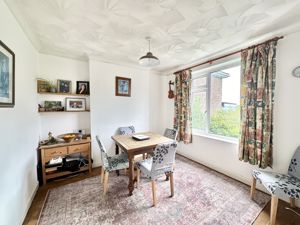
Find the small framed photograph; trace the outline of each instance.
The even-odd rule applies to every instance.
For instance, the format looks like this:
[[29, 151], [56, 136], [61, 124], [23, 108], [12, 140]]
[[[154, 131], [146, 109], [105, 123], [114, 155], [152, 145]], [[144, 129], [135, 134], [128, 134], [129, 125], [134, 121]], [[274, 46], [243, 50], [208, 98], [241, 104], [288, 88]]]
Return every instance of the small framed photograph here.
[[49, 84], [48, 86], [48, 81], [46, 80], [38, 79], [37, 82], [37, 92], [40, 93], [44, 93], [50, 91], [48, 90], [49, 88], [48, 89]]
[[66, 98], [66, 111], [85, 111], [86, 109], [86, 99], [84, 98]]
[[67, 80], [58, 80], [58, 92], [63, 93], [71, 93], [72, 89], [71, 88], [71, 81]]
[[116, 77], [115, 88], [115, 95], [117, 96], [121, 96], [130, 97], [131, 95], [131, 80], [130, 78], [120, 77]]
[[1, 40], [0, 42], [0, 107], [14, 107], [15, 101], [15, 56], [14, 52], [7, 47]]
[[89, 93], [89, 82], [87, 81], [77, 81], [76, 92], [76, 94], [81, 94], [88, 95]]

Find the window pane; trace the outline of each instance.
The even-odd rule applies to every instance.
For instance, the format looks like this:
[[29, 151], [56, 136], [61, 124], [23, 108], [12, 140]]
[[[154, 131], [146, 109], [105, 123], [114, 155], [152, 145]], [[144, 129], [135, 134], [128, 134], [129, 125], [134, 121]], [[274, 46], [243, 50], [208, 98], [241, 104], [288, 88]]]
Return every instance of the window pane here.
[[202, 76], [200, 77], [192, 80], [192, 127], [199, 130], [206, 131], [207, 129], [207, 76]]
[[220, 135], [224, 136], [233, 137], [238, 137], [240, 128], [240, 66], [218, 71], [211, 73], [210, 88], [210, 121], [209, 132]]

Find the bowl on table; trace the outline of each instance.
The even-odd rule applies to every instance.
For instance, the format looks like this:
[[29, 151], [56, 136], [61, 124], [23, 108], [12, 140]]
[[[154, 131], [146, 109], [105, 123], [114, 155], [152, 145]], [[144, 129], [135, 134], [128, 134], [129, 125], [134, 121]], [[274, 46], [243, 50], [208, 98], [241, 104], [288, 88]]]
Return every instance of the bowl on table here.
[[77, 133], [66, 133], [68, 134], [63, 134], [58, 136], [58, 138], [62, 139], [67, 143], [71, 142], [72, 141], [76, 138], [77, 138], [79, 134]]

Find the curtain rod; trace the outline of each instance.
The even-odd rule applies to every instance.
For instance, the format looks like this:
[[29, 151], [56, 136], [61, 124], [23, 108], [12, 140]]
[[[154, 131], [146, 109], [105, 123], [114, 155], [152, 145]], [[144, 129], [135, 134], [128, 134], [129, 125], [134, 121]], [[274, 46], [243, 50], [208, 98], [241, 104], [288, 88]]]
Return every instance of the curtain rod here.
[[279, 36], [281, 37], [275, 37], [273, 38], [258, 44], [250, 46], [247, 48], [238, 50], [224, 55], [219, 57], [214, 58], [210, 60], [208, 60], [204, 62], [196, 64], [192, 66], [188, 67], [184, 69], [179, 70], [173, 73], [175, 74], [183, 71], [186, 70], [192, 69], [196, 67], [210, 63], [211, 64], [213, 62], [227, 57], [241, 52], [248, 49], [254, 48], [258, 46], [272, 41], [276, 41], [284, 38], [284, 36]]

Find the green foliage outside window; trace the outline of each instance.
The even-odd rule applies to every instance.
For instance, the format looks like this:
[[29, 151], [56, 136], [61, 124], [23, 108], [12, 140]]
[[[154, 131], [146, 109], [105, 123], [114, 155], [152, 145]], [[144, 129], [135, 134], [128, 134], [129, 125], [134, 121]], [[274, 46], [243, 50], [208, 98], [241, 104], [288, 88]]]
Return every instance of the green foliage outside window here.
[[233, 137], [239, 137], [240, 129], [240, 108], [241, 107], [237, 106], [233, 108], [223, 108], [217, 111], [211, 116], [210, 129], [209, 128], [210, 132], [211, 133], [224, 136]]
[[201, 112], [202, 104], [200, 98], [200, 96], [195, 96], [193, 100], [192, 107], [192, 127], [196, 129], [203, 130], [205, 130], [206, 124], [206, 117], [205, 113]]

